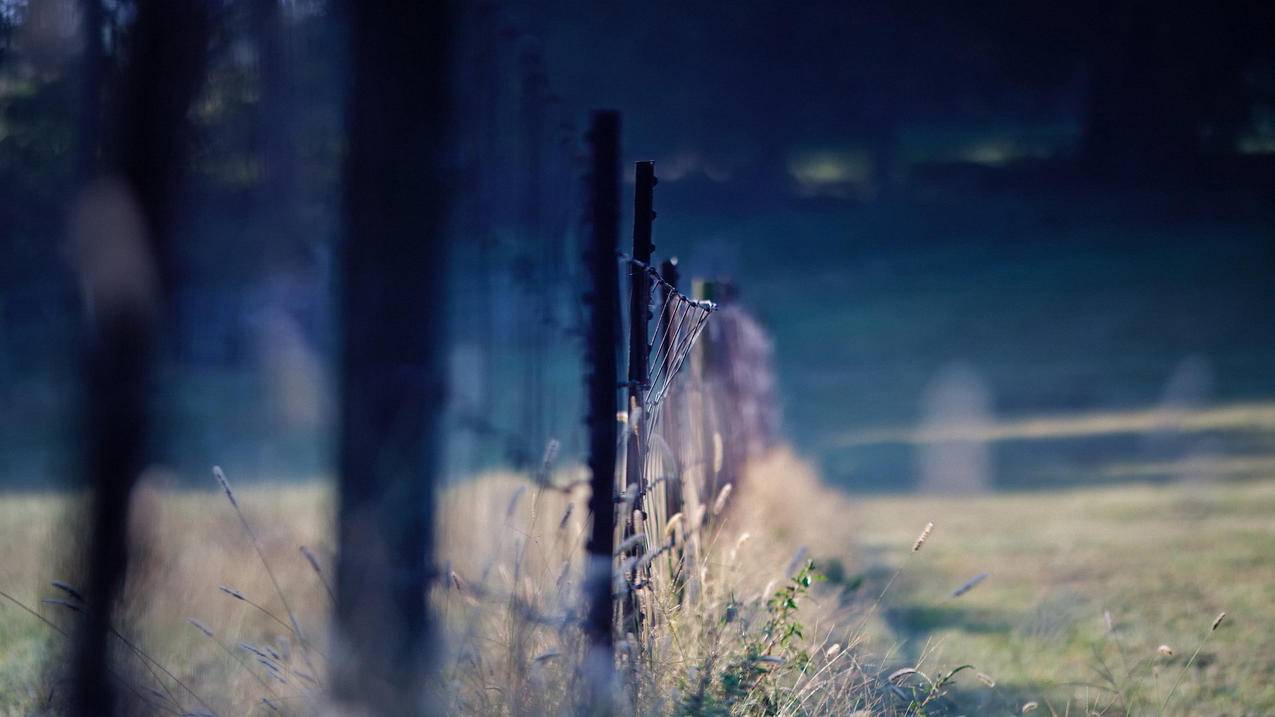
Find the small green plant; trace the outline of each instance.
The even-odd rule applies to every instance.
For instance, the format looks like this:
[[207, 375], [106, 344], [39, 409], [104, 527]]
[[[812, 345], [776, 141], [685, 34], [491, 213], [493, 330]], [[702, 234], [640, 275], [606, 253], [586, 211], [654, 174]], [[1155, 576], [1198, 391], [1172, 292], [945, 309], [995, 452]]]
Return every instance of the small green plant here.
[[[738, 652], [723, 666], [715, 691], [711, 687], [712, 657], [706, 658], [699, 671], [703, 678], [699, 689], [681, 705], [681, 714], [702, 717], [721, 715], [777, 715], [782, 703], [780, 689], [794, 681], [810, 664], [810, 655], [804, 646], [805, 628], [798, 618], [800, 600], [806, 596], [814, 583], [826, 580], [809, 559], [793, 577], [769, 597], [766, 603], [766, 620], [758, 629], [743, 629]], [[722, 627], [735, 622], [740, 609], [739, 602], [733, 599], [728, 602], [720, 623]]]

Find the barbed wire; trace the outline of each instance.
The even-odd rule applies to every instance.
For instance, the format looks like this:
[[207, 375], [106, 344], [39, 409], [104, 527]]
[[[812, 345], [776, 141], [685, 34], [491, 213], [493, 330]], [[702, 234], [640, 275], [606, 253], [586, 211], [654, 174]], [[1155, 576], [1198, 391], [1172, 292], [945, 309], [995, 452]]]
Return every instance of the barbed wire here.
[[711, 313], [717, 309], [717, 304], [709, 300], [698, 300], [685, 295], [678, 290], [676, 286], [665, 280], [658, 270], [651, 265], [635, 258], [625, 252], [617, 252], [617, 257], [625, 262], [643, 269], [658, 284], [667, 291], [671, 291], [682, 300], [697, 305]]
[[643, 270], [658, 286], [662, 299], [658, 301], [658, 309], [652, 313], [656, 320], [656, 327], [649, 340], [647, 348], [648, 363], [643, 410], [647, 425], [654, 425], [662, 401], [707, 323], [709, 317], [717, 308], [716, 303], [706, 300], [698, 300], [687, 296], [662, 277], [654, 267], [625, 253], [617, 252], [619, 259]]

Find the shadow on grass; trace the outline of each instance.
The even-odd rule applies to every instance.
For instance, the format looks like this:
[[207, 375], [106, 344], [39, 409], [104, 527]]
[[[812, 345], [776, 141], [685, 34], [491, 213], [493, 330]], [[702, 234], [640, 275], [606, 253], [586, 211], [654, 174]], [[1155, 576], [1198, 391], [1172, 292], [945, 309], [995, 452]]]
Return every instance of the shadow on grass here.
[[883, 616], [892, 631], [896, 634], [909, 636], [941, 629], [954, 628], [968, 633], [987, 634], [1007, 633], [1015, 627], [1002, 611], [965, 607], [957, 604], [890, 607], [884, 611]]
[[[1078, 595], [1064, 594], [1045, 598], [1025, 613], [1013, 613], [968, 605], [951, 598], [937, 604], [908, 604], [885, 607], [880, 615], [892, 633], [899, 638], [897, 667], [910, 667], [920, 662], [933, 634], [948, 631], [957, 631], [971, 635], [993, 636], [1004, 640], [1005, 649], [1017, 652], [1012, 646], [1025, 641], [1037, 645], [1059, 644], [1071, 638], [1075, 626], [1085, 612]], [[981, 675], [979, 665], [973, 665], [973, 669], [962, 670], [943, 690], [942, 698], [926, 706], [925, 715], [1020, 714], [1024, 705], [1035, 701], [1039, 706], [1036, 714], [1050, 714], [1050, 704], [1062, 715], [1066, 712], [1068, 701], [1075, 693], [1071, 687], [1050, 681], [1011, 682]], [[942, 677], [942, 672], [928, 676], [936, 681]], [[908, 592], [906, 584], [899, 592], [905, 596]], [[896, 695], [902, 705], [907, 703], [903, 696]]]
[[[900, 713], [922, 715], [926, 717], [955, 717], [959, 715], [996, 715], [1021, 714], [1024, 706], [1035, 701], [1039, 708], [1038, 714], [1050, 714], [1049, 705], [1066, 709], [1066, 698], [1056, 688], [1032, 684], [995, 683], [992, 687], [980, 681], [974, 670], [963, 670], [953, 681], [947, 684], [934, 696], [931, 680], [941, 680], [942, 674], [929, 674], [926, 679], [914, 674], [897, 682], [884, 697], [889, 706]], [[879, 675], [884, 681], [888, 672]]]

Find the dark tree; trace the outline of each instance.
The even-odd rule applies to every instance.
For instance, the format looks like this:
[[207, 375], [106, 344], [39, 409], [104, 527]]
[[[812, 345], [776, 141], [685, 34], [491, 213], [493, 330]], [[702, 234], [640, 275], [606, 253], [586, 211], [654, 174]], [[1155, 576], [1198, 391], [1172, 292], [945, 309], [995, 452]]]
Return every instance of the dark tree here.
[[452, 7], [444, 0], [381, 2], [352, 1], [345, 7], [350, 19], [352, 83], [348, 109], [349, 152], [346, 169], [346, 233], [343, 251], [339, 541], [337, 615], [342, 650], [336, 672], [336, 697], [376, 714], [412, 715], [429, 708], [421, 693], [427, 685], [432, 624], [425, 603], [432, 567], [435, 486], [441, 467], [441, 424], [445, 382], [444, 291], [446, 198], [443, 171], [448, 96], [448, 42]]
[[[83, 193], [76, 209], [76, 236], [81, 279], [89, 312], [85, 350], [86, 469], [94, 492], [89, 517], [87, 605], [74, 663], [76, 680], [72, 709], [78, 715], [111, 715], [117, 710], [108, 668], [110, 616], [128, 566], [128, 512], [131, 489], [146, 464], [150, 424], [148, 406], [157, 315], [169, 270], [169, 245], [181, 174], [187, 115], [203, 76], [208, 22], [203, 3], [193, 0], [140, 0], [130, 36], [130, 51], [106, 176]], [[87, 173], [93, 162], [97, 122], [91, 117], [82, 123], [80, 168]], [[99, 78], [100, 46], [95, 38], [87, 44], [85, 83]], [[89, 31], [100, 32], [101, 8], [88, 7]], [[96, 89], [87, 86], [84, 113], [96, 113]]]

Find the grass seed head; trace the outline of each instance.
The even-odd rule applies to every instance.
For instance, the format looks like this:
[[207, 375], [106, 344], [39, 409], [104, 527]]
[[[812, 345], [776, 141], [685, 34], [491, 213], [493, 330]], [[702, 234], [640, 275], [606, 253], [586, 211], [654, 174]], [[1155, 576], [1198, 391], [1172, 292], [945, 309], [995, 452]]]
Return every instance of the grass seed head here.
[[715, 516], [721, 513], [733, 489], [733, 485], [728, 483], [720, 491], [714, 503], [712, 512]]
[[926, 526], [916, 540], [911, 551], [915, 552], [919, 551], [929, 537], [934, 527], [934, 522], [927, 522]]
[[673, 534], [683, 519], [683, 512], [678, 512], [668, 519], [663, 533], [666, 538]]
[[212, 470], [213, 474], [223, 489], [227, 497], [233, 506], [238, 508], [237, 500], [229, 483], [222, 469], [218, 466], [213, 466]]
[[967, 593], [979, 584], [989, 576], [989, 574], [985, 572], [984, 573], [980, 573], [963, 584], [952, 593], [953, 598], [959, 597]]
[[540, 480], [545, 483], [549, 482], [550, 477], [560, 449], [560, 442], [556, 439], [550, 439], [547, 443], [543, 452], [539, 476]]
[[323, 572], [320, 566], [316, 555], [306, 546], [302, 545], [298, 549], [316, 573], [321, 574]]
[[82, 595], [74, 588], [64, 581], [58, 580], [53, 580], [51, 583], [52, 587], [62, 591], [77, 601], [84, 602]]
[[41, 602], [45, 604], [53, 605], [65, 608], [75, 612], [81, 612], [80, 606], [68, 601], [60, 599], [43, 599]]

